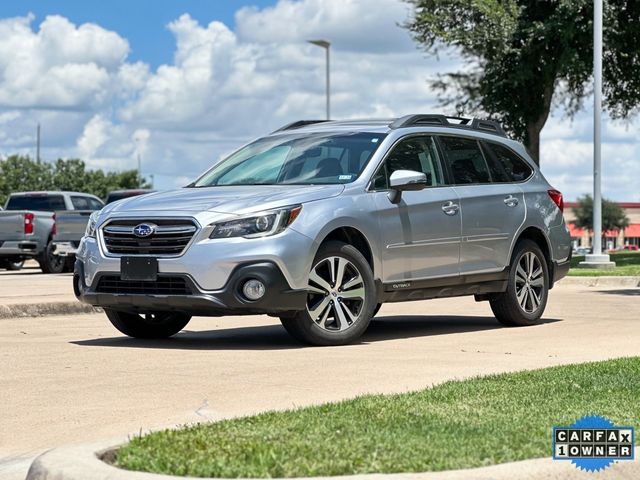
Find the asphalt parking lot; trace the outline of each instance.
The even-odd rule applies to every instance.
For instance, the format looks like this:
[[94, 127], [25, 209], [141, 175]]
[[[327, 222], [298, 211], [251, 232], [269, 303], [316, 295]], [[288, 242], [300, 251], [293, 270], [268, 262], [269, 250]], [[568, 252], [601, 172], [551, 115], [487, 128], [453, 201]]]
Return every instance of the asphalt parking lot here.
[[[0, 472], [17, 472], [20, 460], [27, 466], [27, 460], [45, 449], [62, 445], [124, 436], [159, 427], [337, 400], [371, 392], [402, 392], [426, 387], [446, 380], [484, 374], [640, 354], [640, 288], [595, 288], [559, 285], [552, 292], [543, 325], [525, 328], [503, 328], [493, 319], [487, 303], [476, 303], [471, 297], [385, 305], [361, 343], [344, 347], [313, 348], [300, 346], [286, 334], [276, 318], [265, 317], [195, 318], [179, 336], [163, 341], [139, 341], [120, 336], [101, 313], [0, 320], [0, 406]], [[54, 282], [63, 293], [70, 276], [59, 276]], [[8, 285], [12, 276], [1, 275], [0, 284]]]

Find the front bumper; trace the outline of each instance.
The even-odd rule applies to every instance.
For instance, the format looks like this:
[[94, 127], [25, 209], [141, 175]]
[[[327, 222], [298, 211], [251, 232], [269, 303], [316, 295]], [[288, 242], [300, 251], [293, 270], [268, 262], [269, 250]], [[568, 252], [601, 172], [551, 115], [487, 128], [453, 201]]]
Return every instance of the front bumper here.
[[[104, 293], [100, 291], [100, 279], [109, 275], [99, 274], [95, 276], [92, 285], [87, 285], [84, 280], [84, 265], [82, 261], [76, 260], [74, 276], [74, 292], [80, 301], [91, 305], [120, 311], [144, 313], [173, 311], [202, 316], [242, 315], [247, 314], [279, 314], [306, 309], [307, 290], [295, 290], [291, 289], [279, 268], [274, 263], [264, 262], [241, 265], [234, 269], [223, 289], [211, 292], [202, 291], [189, 275], [159, 274], [159, 279], [177, 278], [183, 280], [190, 293], [177, 295], [160, 293]], [[247, 300], [241, 293], [242, 285], [249, 279], [258, 279], [266, 286], [266, 293], [261, 299], [254, 301]], [[146, 282], [151, 289], [154, 282]]]

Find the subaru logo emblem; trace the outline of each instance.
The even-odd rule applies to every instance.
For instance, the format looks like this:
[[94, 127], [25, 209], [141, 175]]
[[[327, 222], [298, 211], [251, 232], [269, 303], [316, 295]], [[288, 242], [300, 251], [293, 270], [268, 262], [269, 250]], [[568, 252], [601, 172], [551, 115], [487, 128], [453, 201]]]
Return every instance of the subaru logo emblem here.
[[140, 237], [142, 238], [151, 236], [155, 231], [156, 226], [151, 224], [144, 224], [144, 223], [138, 225], [134, 227], [133, 232], [135, 236]]

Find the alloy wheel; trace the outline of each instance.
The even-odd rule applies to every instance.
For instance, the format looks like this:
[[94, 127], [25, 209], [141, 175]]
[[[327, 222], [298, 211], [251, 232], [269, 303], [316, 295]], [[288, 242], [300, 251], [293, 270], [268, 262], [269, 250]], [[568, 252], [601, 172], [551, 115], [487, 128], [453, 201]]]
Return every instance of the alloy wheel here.
[[531, 314], [537, 311], [541, 304], [543, 298], [545, 285], [544, 276], [544, 270], [540, 258], [534, 253], [529, 251], [524, 253], [520, 258], [515, 274], [516, 297], [521, 309], [526, 313]]
[[365, 301], [365, 287], [363, 278], [357, 267], [351, 262], [345, 258], [337, 256], [331, 256], [320, 261], [312, 269], [309, 277], [307, 307], [308, 314], [317, 326], [329, 332], [340, 332], [346, 330], [355, 324], [363, 312]]

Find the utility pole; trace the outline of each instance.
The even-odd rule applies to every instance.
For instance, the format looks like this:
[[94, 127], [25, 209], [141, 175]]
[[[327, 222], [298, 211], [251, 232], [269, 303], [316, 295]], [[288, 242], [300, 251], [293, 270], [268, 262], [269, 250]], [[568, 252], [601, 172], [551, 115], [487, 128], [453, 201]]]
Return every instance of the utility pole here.
[[592, 254], [585, 256], [585, 261], [580, 263], [580, 267], [589, 268], [611, 269], [615, 267], [615, 263], [610, 261], [610, 255], [602, 253], [602, 205], [601, 182], [602, 175], [601, 158], [602, 84], [603, 26], [603, 0], [594, 0], [594, 19], [593, 23], [594, 33], [593, 49], [594, 69], [594, 147], [593, 222], [593, 233]]
[[138, 167], [137, 165], [138, 179], [138, 188], [140, 188], [142, 187], [142, 183], [141, 164], [141, 156], [139, 150], [137, 153], [137, 159]]
[[41, 132], [41, 128], [40, 123], [37, 123], [37, 132], [36, 159], [38, 163], [40, 160], [40, 146]]

